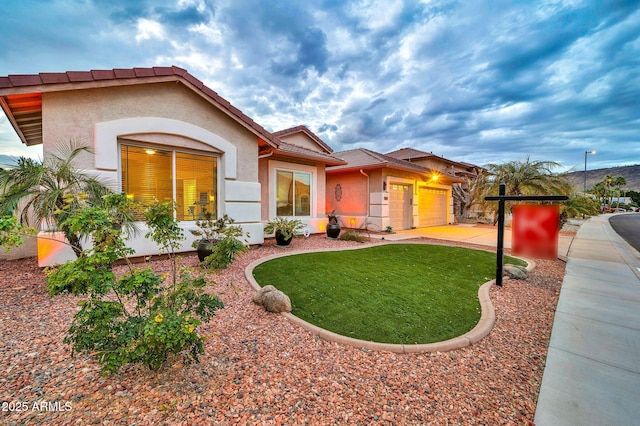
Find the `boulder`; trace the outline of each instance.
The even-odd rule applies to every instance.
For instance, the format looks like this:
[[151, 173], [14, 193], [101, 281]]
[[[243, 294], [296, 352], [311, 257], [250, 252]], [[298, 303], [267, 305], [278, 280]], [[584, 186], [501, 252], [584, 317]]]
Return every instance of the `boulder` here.
[[274, 286], [270, 285], [268, 285], [263, 287], [254, 294], [253, 298], [253, 302], [257, 304], [262, 305], [262, 302], [264, 294], [277, 290]]
[[507, 264], [503, 266], [503, 274], [507, 276], [512, 279], [522, 280], [527, 279], [528, 275], [527, 269], [525, 267], [511, 264]]
[[267, 311], [275, 313], [285, 312], [289, 312], [292, 310], [290, 298], [285, 294], [271, 285], [269, 285], [262, 288], [254, 294], [253, 299], [254, 302], [263, 306]]

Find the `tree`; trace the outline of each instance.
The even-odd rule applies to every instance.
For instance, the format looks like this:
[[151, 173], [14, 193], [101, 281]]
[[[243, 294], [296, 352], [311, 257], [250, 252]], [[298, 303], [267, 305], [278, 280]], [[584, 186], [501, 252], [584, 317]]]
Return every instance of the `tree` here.
[[618, 176], [612, 181], [613, 186], [617, 187], [618, 191], [618, 199], [617, 206], [615, 207], [619, 207], [620, 203], [620, 189], [627, 184], [626, 179], [622, 176]]
[[478, 203], [481, 199], [483, 187], [486, 183], [486, 175], [480, 171], [476, 170], [473, 177], [466, 177], [466, 184], [459, 184], [457, 183], [452, 186], [453, 194], [454, 199], [460, 203], [461, 209], [461, 214], [463, 218], [468, 217], [470, 209], [473, 205]]
[[67, 202], [78, 197], [85, 200], [91, 205], [101, 205], [103, 196], [111, 192], [99, 179], [82, 172], [73, 163], [81, 153], [90, 152], [89, 148], [73, 141], [66, 145], [60, 145], [42, 161], [24, 157], [19, 158], [15, 167], [0, 170], [0, 215], [9, 215], [19, 211], [20, 222], [40, 229], [44, 223], [53, 229], [62, 230], [77, 257], [82, 251], [81, 241], [85, 235], [74, 232], [66, 225], [62, 225], [72, 212], [80, 207], [77, 202]]
[[[555, 173], [554, 169], [560, 166], [558, 163], [549, 161], [532, 161], [528, 155], [525, 161], [513, 161], [502, 164], [487, 164], [488, 174], [483, 196], [498, 195], [499, 185], [505, 182], [507, 195], [569, 195], [572, 191], [572, 186], [563, 174]], [[497, 202], [485, 203], [485, 207], [497, 214]]]

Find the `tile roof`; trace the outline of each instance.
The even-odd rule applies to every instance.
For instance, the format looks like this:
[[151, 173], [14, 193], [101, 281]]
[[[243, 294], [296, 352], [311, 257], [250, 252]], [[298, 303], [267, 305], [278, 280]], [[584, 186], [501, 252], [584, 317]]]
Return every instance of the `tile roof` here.
[[[463, 168], [477, 168], [478, 166], [468, 163], [460, 162], [453, 160], [451, 160], [441, 156], [412, 148], [402, 148], [395, 151], [385, 154], [394, 158], [408, 161], [421, 160], [432, 158], [448, 163], [452, 165], [456, 165]], [[462, 170], [457, 170], [456, 173], [462, 173]]]
[[329, 166], [335, 166], [344, 165], [347, 163], [340, 158], [332, 154], [315, 151], [307, 148], [281, 141], [280, 140], [280, 145], [277, 151], [277, 153], [290, 157], [299, 158], [322, 162]]
[[303, 125], [299, 125], [291, 128], [278, 131], [272, 134], [277, 137], [287, 136], [293, 134], [303, 132], [304, 133], [322, 147], [325, 151], [329, 153], [333, 153], [333, 149], [307, 127]]
[[361, 148], [334, 153], [334, 155], [344, 160], [349, 164], [342, 166], [330, 167], [326, 171], [333, 171], [353, 169], [387, 167], [394, 168], [421, 173], [432, 173], [431, 169], [383, 154], [364, 148]]
[[[163, 67], [80, 71], [69, 71], [61, 73], [42, 73], [36, 74], [0, 76], [0, 103], [18, 133], [25, 144], [30, 145], [41, 143], [42, 138], [41, 129], [28, 139], [22, 131], [23, 124], [18, 118], [20, 110], [12, 105], [12, 96], [62, 90], [67, 90], [128, 84], [141, 84], [146, 82], [167, 81], [178, 81], [207, 98], [226, 113], [273, 147], [279, 147], [280, 141], [276, 136], [262, 127], [199, 80], [180, 67]], [[30, 124], [34, 119], [35, 111], [31, 111]]]
[[434, 172], [438, 174], [443, 175], [451, 182], [461, 182], [463, 181], [447, 172], [438, 171], [407, 161], [395, 158], [389, 155], [380, 153], [364, 148], [338, 152], [333, 155], [344, 159], [348, 164], [343, 166], [337, 166], [327, 167], [327, 173], [363, 169], [390, 168], [432, 176]]
[[402, 148], [395, 151], [390, 152], [385, 155], [387, 155], [397, 159], [403, 160], [407, 160], [427, 158], [435, 155], [433, 153], [429, 153], [412, 148]]

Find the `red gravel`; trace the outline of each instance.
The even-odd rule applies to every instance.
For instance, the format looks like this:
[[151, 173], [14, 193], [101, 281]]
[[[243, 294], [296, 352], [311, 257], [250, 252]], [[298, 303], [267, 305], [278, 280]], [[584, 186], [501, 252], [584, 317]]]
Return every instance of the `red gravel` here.
[[[253, 249], [223, 273], [210, 275], [225, 306], [202, 330], [208, 337], [200, 364], [184, 367], [178, 359], [161, 372], [152, 372], [138, 366], [125, 367], [117, 376], [101, 377], [97, 363], [88, 356], [70, 357], [70, 347], [61, 343], [77, 308], [77, 298], [66, 296], [49, 297], [42, 272], [33, 258], [16, 261], [0, 261], [1, 292], [0, 391], [2, 406], [0, 424], [160, 424], [488, 424], [532, 424], [554, 315], [564, 270], [562, 261], [541, 261], [526, 282], [505, 280], [504, 287], [490, 290], [498, 319], [490, 335], [474, 346], [446, 353], [400, 354], [367, 351], [320, 340], [276, 314], [270, 314], [251, 302], [252, 292], [242, 273], [249, 261], [281, 251], [268, 242], [262, 247]], [[292, 250], [358, 244], [315, 237], [294, 240]], [[153, 261], [154, 268], [167, 269], [166, 261]], [[184, 262], [195, 266], [196, 256], [186, 256]]]

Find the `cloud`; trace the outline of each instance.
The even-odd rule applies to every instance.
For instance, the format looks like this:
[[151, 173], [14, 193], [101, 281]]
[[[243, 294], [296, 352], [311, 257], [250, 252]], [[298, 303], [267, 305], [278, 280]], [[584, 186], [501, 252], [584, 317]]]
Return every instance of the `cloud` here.
[[[361, 0], [350, 2], [323, 0], [318, 2], [239, 0], [135, 0], [113, 2], [109, 0], [62, 0], [54, 2], [39, 1], [37, 15], [27, 2], [9, 2], [0, 29], [0, 74], [162, 65], [177, 65], [185, 68], [269, 130], [277, 130], [305, 123], [337, 150], [364, 146], [384, 152], [408, 146], [479, 164], [525, 158], [558, 161], [570, 168], [582, 162], [585, 150], [596, 149], [599, 154], [588, 160], [591, 167], [606, 167], [631, 162], [640, 163], [637, 132], [640, 91], [640, 6], [637, 1], [598, 2], [565, 0], [537, 2], [460, 2], [455, 0], [403, 1]], [[0, 146], [19, 143], [11, 127], [0, 133]]]

